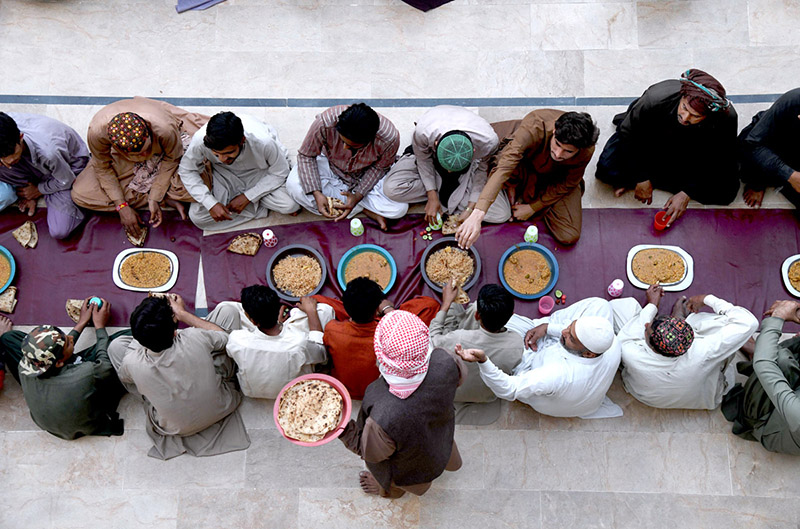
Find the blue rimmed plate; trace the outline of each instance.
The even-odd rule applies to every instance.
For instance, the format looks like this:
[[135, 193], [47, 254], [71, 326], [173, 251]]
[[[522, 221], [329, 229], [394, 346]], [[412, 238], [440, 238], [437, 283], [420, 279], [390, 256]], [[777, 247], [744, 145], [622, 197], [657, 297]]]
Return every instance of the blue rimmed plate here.
[[391, 269], [391, 276], [388, 284], [383, 290], [384, 294], [388, 293], [391, 289], [396, 281], [397, 275], [397, 266], [395, 260], [389, 252], [380, 246], [371, 244], [361, 244], [352, 248], [345, 253], [339, 261], [337, 268], [337, 279], [342, 290], [346, 290], [345, 271], [347, 266], [354, 257], [360, 254], [367, 252], [377, 253], [387, 260]]
[[0, 259], [5, 259], [8, 263], [10, 269], [8, 279], [4, 282], [0, 288], [0, 293], [4, 292], [11, 284], [15, 276], [16, 270], [16, 266], [15, 261], [13, 256], [7, 248], [0, 246]]
[[[500, 260], [498, 267], [498, 276], [504, 288], [513, 295], [521, 299], [528, 300], [534, 300], [543, 296], [553, 289], [558, 279], [559, 271], [557, 260], [551, 251], [545, 247], [537, 243], [532, 243], [524, 242], [516, 244], [505, 251]], [[510, 287], [504, 276], [504, 265], [513, 255], [522, 250], [533, 250], [543, 256], [549, 267], [551, 273], [550, 280], [543, 289], [535, 293], [529, 294], [521, 293]]]

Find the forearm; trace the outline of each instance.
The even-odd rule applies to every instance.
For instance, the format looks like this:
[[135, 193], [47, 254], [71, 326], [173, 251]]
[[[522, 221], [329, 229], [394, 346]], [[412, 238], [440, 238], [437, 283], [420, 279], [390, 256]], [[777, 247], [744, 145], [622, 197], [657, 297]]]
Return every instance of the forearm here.
[[768, 316], [762, 323], [761, 332], [756, 342], [753, 366], [755, 372], [765, 392], [790, 427], [794, 430], [800, 429], [800, 399], [788, 382], [778, 363], [779, 343], [783, 325], [783, 319]]
[[517, 386], [513, 376], [507, 375], [494, 365], [489, 358], [484, 362], [479, 364], [479, 370], [481, 378], [486, 385], [496, 396], [505, 400], [515, 400]]
[[163, 201], [166, 194], [171, 184], [171, 181], [178, 169], [178, 160], [166, 159], [166, 158], [162, 160], [159, 172], [154, 180], [148, 195], [149, 199], [159, 203]]
[[200, 329], [225, 332], [225, 330], [213, 323], [197, 316], [189, 311], [184, 310], [174, 313], [179, 322], [183, 323], [188, 326]]

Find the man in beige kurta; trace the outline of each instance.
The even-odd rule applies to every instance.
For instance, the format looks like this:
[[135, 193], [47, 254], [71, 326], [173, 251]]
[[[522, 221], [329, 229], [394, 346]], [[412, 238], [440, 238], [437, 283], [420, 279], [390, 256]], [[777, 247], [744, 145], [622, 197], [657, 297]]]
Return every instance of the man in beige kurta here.
[[[187, 311], [180, 296], [173, 295], [168, 300], [147, 297], [134, 312], [131, 318], [133, 337], [128, 337], [123, 341], [115, 341], [109, 351], [112, 362], [118, 369], [119, 380], [133, 392], [141, 395], [147, 419], [146, 429], [154, 444], [148, 455], [160, 459], [169, 459], [187, 452], [196, 456], [214, 455], [245, 449], [251, 444], [238, 409], [242, 396], [235, 386], [235, 364], [227, 355], [225, 350], [228, 339], [228, 330], [239, 325], [239, 312], [228, 306], [214, 311], [205, 321]], [[179, 321], [192, 327], [175, 331], [171, 346], [157, 352], [139, 343], [152, 339], [152, 328], [140, 325], [157, 323], [159, 313], [164, 319], [172, 313], [176, 319], [174, 329]], [[167, 302], [169, 307], [152, 307]]]
[[[460, 214], [465, 219], [472, 211], [486, 182], [490, 159], [498, 147], [498, 136], [486, 120], [466, 108], [448, 105], [440, 105], [429, 110], [416, 123], [411, 146], [392, 167], [384, 180], [384, 192], [391, 199], [399, 202], [412, 203], [426, 202], [425, 215], [429, 222], [434, 221], [437, 213]], [[439, 145], [443, 137], [460, 133], [466, 135], [472, 144], [471, 160], [464, 159], [465, 167], [459, 171], [449, 171], [438, 161]], [[500, 193], [486, 213], [485, 222], [498, 223], [507, 221], [512, 214], [505, 193]]]
[[[165, 200], [178, 209], [184, 219], [184, 208], [181, 202], [191, 202], [192, 198], [183, 186], [177, 172], [181, 157], [193, 134], [209, 120], [208, 116], [189, 112], [165, 102], [139, 97], [117, 101], [101, 109], [93, 118], [88, 128], [87, 143], [92, 156], [88, 165], [78, 176], [73, 186], [72, 197], [75, 203], [84, 208], [97, 211], [118, 211], [125, 230], [137, 236], [141, 222], [135, 210], [148, 207], [151, 213], [151, 225], [157, 226], [161, 218], [160, 206]], [[108, 128], [110, 122], [116, 115], [132, 112], [143, 119], [149, 130], [149, 138], [139, 152], [126, 152], [111, 141]]]

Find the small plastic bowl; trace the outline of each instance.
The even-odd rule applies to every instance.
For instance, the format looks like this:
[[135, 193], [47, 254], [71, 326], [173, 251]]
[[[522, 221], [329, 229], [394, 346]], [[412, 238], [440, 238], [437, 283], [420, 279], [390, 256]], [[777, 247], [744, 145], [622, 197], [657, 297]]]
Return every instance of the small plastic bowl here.
[[[275, 424], [282, 436], [291, 442], [297, 445], [311, 447], [323, 445], [339, 437], [349, 422], [352, 409], [352, 401], [348, 391], [342, 382], [337, 379], [327, 375], [321, 374], [308, 374], [295, 378], [283, 387], [275, 401], [273, 409], [273, 415]], [[294, 439], [287, 436], [280, 425], [279, 418], [280, 403], [284, 393], [291, 387], [297, 383], [306, 380], [319, 380], [328, 383], [336, 389], [342, 397], [343, 403], [340, 421], [337, 428], [327, 433], [321, 440], [314, 442], [305, 442]]]
[[669, 217], [666, 211], [659, 211], [654, 218], [654, 228], [658, 231], [662, 231], [667, 228], [667, 224], [669, 220]]
[[553, 297], [547, 295], [540, 298], [538, 302], [538, 306], [539, 312], [543, 315], [549, 315], [552, 311], [555, 305], [555, 301]]

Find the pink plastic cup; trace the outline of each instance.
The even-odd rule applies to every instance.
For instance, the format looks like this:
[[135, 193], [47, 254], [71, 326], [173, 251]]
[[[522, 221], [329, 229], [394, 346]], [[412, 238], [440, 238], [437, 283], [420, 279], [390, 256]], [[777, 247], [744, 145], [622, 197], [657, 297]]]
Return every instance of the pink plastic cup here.
[[555, 305], [555, 301], [553, 297], [549, 296], [544, 296], [539, 299], [538, 306], [539, 312], [543, 315], [549, 315], [552, 311]]
[[669, 220], [669, 216], [666, 211], [660, 211], [655, 215], [654, 222], [654, 228], [658, 231], [663, 231], [668, 227], [667, 224]]

